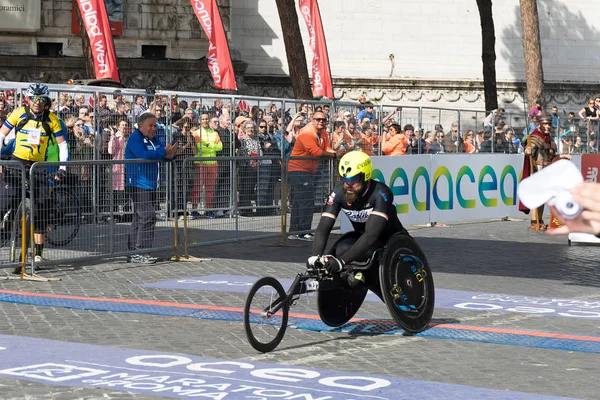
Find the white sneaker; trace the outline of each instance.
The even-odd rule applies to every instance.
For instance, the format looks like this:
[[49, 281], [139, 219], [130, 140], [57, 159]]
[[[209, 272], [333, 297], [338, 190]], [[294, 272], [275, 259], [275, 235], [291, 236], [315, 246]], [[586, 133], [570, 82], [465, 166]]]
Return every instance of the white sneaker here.
[[301, 235], [300, 240], [310, 241], [310, 242], [314, 241], [314, 235], [310, 233], [308, 233], [304, 235]]
[[296, 235], [292, 235], [288, 236], [288, 239], [293, 240], [298, 240], [307, 241], [311, 242], [314, 241], [314, 235], [307, 233], [308, 234]]
[[35, 255], [37, 256], [34, 256], [34, 264], [38, 264], [42, 263], [47, 260], [46, 259], [39, 255]]

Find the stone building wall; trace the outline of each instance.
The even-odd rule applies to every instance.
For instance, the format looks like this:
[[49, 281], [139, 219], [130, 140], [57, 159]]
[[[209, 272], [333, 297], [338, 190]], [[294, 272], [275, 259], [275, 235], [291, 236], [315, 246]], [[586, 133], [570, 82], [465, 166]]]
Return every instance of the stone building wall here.
[[[116, 52], [118, 58], [138, 58], [142, 56], [141, 45], [167, 45], [167, 59], [198, 59], [206, 55], [208, 43], [193, 10], [189, 0], [123, 0], [123, 35], [114, 38]], [[32, 33], [22, 32], [16, 33], [0, 32], [0, 55], [37, 55], [37, 42], [63, 42], [63, 55], [67, 57], [80, 57], [82, 53], [80, 37], [72, 34], [72, 0], [41, 0], [41, 31]], [[229, 33], [230, 21], [230, 11], [229, 0], [220, 0], [219, 5], [225, 30]]]

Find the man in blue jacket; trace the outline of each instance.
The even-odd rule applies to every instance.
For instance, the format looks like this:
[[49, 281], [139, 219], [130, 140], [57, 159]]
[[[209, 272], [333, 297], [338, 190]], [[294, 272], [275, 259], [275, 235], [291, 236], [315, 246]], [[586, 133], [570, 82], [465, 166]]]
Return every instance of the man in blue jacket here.
[[[157, 259], [147, 254], [141, 254], [142, 250], [152, 248], [154, 236], [156, 200], [156, 190], [158, 186], [159, 170], [159, 162], [154, 163], [126, 164], [126, 186], [131, 194], [134, 206], [134, 211], [128, 241], [129, 250], [139, 250], [140, 254], [129, 256], [128, 262], [136, 263], [153, 264]], [[125, 160], [140, 159], [153, 160], [157, 161], [162, 160], [170, 161], [174, 158], [177, 147], [174, 143], [163, 146], [155, 136], [157, 129], [157, 120], [155, 115], [151, 113], [142, 113], [138, 120], [138, 128], [132, 133], [127, 142], [125, 150]]]

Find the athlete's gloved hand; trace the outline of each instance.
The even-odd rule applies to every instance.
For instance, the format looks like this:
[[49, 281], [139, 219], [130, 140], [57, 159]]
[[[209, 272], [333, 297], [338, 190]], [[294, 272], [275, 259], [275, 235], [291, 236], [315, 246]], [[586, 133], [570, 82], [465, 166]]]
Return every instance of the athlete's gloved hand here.
[[320, 258], [320, 256], [311, 256], [307, 261], [306, 267], [311, 269], [315, 266], [315, 263], [318, 263]]
[[325, 264], [324, 266], [326, 270], [329, 274], [336, 273], [338, 273], [342, 271], [344, 264], [343, 260], [342, 260], [330, 255], [322, 256], [325, 260]]
[[62, 169], [58, 169], [55, 175], [55, 178], [53, 178], [57, 181], [61, 181], [64, 180], [67, 176], [67, 175], [66, 171]]

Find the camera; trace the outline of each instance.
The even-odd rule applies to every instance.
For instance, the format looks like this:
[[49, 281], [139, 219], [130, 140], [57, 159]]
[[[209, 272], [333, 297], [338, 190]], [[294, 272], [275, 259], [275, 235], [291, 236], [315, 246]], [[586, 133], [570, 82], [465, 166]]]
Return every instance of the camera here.
[[563, 217], [568, 220], [572, 220], [576, 218], [580, 215], [584, 208], [578, 203], [573, 200], [571, 193], [567, 191], [563, 191], [558, 193], [555, 197], [553, 201], [555, 207]]

